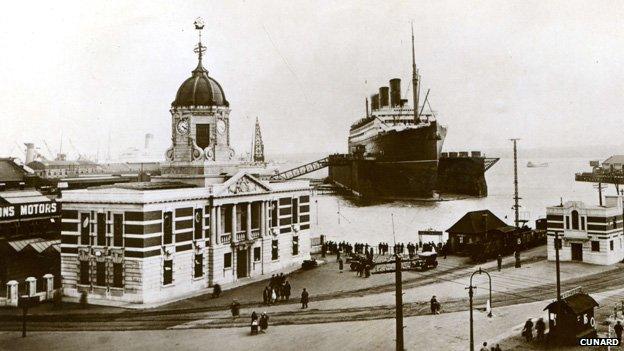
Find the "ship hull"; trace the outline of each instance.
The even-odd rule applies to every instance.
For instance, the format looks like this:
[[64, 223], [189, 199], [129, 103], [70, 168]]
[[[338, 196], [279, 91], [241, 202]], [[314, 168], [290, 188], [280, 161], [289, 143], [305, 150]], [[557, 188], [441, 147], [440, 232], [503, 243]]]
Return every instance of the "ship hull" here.
[[341, 162], [331, 162], [329, 168], [329, 180], [340, 187], [363, 198], [380, 199], [432, 198], [435, 193], [472, 196], [479, 197], [487, 196], [487, 184], [485, 178], [484, 158], [478, 157], [443, 158], [438, 161], [384, 161], [361, 159], [354, 159], [348, 156], [343, 158]]
[[433, 121], [428, 125], [417, 128], [406, 128], [402, 130], [399, 128], [394, 128], [368, 136], [364, 133], [350, 137], [349, 142], [349, 150], [351, 154], [357, 154], [360, 149], [364, 156], [374, 158], [379, 161], [437, 161], [441, 151], [446, 135], [446, 128]]

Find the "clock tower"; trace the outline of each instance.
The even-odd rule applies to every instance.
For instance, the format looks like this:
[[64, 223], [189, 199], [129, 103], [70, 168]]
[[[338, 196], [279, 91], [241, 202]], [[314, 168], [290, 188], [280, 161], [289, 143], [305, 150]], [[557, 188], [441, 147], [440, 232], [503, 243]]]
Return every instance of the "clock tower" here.
[[[171, 167], [178, 168], [183, 165], [188, 170], [206, 165], [227, 164], [233, 162], [235, 154], [230, 146], [229, 119], [230, 108], [221, 85], [209, 75], [207, 70], [202, 66], [202, 58], [206, 48], [202, 45], [201, 34], [204, 25], [202, 19], [197, 19], [194, 24], [199, 36], [199, 41], [194, 51], [198, 54], [198, 65], [192, 72], [192, 76], [184, 81], [178, 90], [170, 109], [171, 115], [172, 146], [166, 151], [166, 158]], [[183, 173], [178, 170], [170, 173]], [[189, 173], [198, 173], [196, 170]]]

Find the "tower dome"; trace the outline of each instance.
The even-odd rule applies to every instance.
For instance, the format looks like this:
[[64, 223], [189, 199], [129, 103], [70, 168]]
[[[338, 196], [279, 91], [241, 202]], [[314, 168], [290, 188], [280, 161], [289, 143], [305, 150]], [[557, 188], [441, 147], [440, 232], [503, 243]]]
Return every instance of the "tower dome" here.
[[175, 99], [172, 104], [173, 107], [210, 106], [229, 106], [229, 102], [226, 100], [225, 95], [221, 86], [217, 81], [209, 76], [207, 71], [202, 65], [200, 55], [200, 60], [196, 69], [192, 71], [192, 76], [184, 81], [178, 90]]

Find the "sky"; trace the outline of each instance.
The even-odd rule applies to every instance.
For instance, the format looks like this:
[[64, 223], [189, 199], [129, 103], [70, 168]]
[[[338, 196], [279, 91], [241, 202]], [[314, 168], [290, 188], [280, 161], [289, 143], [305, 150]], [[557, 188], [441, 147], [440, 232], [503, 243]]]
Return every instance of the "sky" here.
[[35, 142], [45, 155], [44, 139], [55, 153], [63, 142], [64, 153], [106, 156], [109, 150], [113, 157], [129, 147], [142, 147], [145, 133], [153, 133], [155, 147], [162, 153], [170, 145], [170, 106], [181, 83], [189, 77], [198, 60], [193, 50], [198, 38], [192, 22], [198, 17], [204, 18], [205, 67], [222, 86], [232, 109], [230, 116], [233, 145], [240, 153], [249, 149], [255, 118], [259, 117], [267, 154], [346, 152], [349, 125], [365, 115], [365, 99], [394, 77], [401, 78], [404, 95], [411, 76], [410, 21], [414, 21], [416, 59], [422, 78], [422, 92], [431, 89], [429, 99], [441, 123], [449, 127], [445, 151], [480, 150], [510, 146], [508, 138], [519, 137], [524, 148], [573, 147], [586, 145], [621, 144], [621, 123], [624, 107], [624, 6], [619, 1], [477, 1], [150, 1], [10, 2], [0, 14], [0, 155], [20, 154], [23, 142]]

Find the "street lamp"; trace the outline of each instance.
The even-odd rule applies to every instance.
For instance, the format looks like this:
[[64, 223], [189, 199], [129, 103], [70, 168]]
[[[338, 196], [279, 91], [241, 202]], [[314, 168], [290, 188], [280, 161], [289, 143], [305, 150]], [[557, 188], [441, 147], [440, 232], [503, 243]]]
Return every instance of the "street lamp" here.
[[477, 288], [473, 286], [472, 281], [475, 274], [479, 274], [484, 273], [488, 276], [489, 282], [489, 292], [490, 310], [487, 317], [492, 317], [492, 296], [491, 277], [488, 272], [481, 269], [481, 266], [477, 271], [473, 272], [470, 278], [470, 284], [468, 288], [469, 292], [470, 317], [470, 351], [475, 351], [474, 344], [473, 318], [473, 289]]

